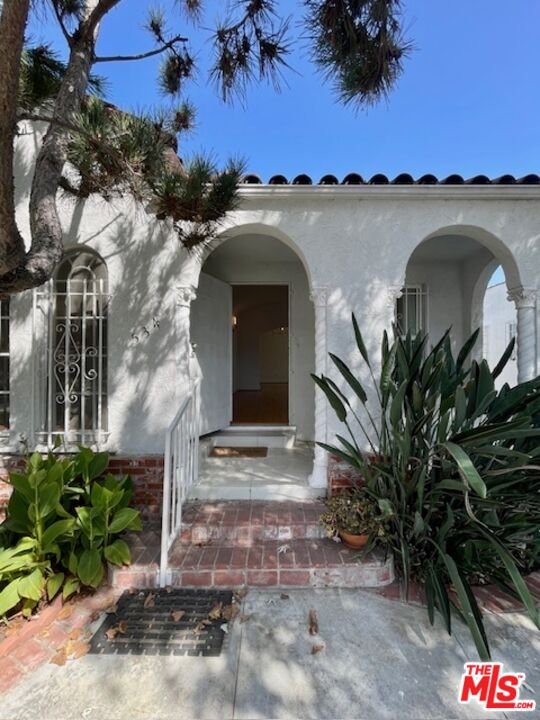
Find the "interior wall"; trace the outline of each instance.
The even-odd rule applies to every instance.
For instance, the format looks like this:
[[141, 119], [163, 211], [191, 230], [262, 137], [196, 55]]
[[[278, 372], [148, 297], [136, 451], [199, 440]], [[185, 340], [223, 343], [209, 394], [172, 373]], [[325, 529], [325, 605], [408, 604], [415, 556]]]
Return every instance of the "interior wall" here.
[[452, 327], [451, 336], [453, 345], [457, 347], [462, 343], [463, 335], [463, 308], [462, 285], [462, 272], [461, 263], [445, 261], [430, 261], [418, 262], [413, 259], [408, 265], [406, 275], [406, 284], [415, 285], [425, 285], [427, 290], [428, 318], [428, 328], [430, 343], [435, 344], [449, 327]]
[[[314, 345], [314, 308], [309, 296], [309, 288], [306, 273], [300, 261], [295, 259], [288, 262], [265, 261], [264, 256], [259, 260], [234, 253], [214, 252], [205, 263], [204, 271], [228, 283], [262, 283], [286, 283], [289, 287], [289, 312], [290, 324], [289, 331], [290, 357], [289, 420], [290, 424], [296, 426], [298, 440], [314, 440], [314, 384], [309, 374], [315, 372]], [[234, 243], [235, 239], [231, 239], [221, 246], [218, 251]]]
[[[233, 289], [233, 312], [237, 319], [233, 357], [234, 379], [234, 390], [259, 390], [262, 382], [288, 382], [288, 353], [287, 330], [289, 322], [288, 317], [288, 285], [235, 285]], [[273, 331], [285, 328], [285, 354], [283, 354], [283, 343]], [[260, 345], [265, 334], [264, 348]], [[273, 377], [280, 379], [269, 379]]]

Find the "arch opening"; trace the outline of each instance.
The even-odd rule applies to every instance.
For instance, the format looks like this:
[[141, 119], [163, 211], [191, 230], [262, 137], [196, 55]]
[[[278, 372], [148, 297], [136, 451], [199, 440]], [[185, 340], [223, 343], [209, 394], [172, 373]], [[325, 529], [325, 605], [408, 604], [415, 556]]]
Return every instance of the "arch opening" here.
[[[193, 349], [192, 372], [201, 378], [201, 435], [206, 436], [211, 455], [204, 458], [197, 493], [214, 497], [226, 489], [227, 496], [239, 499], [247, 497], [311, 497], [309, 477], [313, 468], [313, 442], [315, 430], [315, 388], [310, 375], [315, 369], [315, 321], [308, 277], [302, 260], [289, 244], [273, 235], [257, 232], [241, 232], [219, 240], [206, 255], [199, 275], [197, 293], [190, 310], [190, 337]], [[240, 454], [231, 473], [231, 465], [223, 466], [223, 459], [211, 457], [215, 445], [234, 446]], [[248, 447], [256, 456], [242, 457]]]
[[[425, 331], [429, 333], [430, 343], [435, 344], [449, 327], [453, 349], [457, 351], [476, 328], [480, 329], [480, 335], [473, 353], [475, 359], [487, 358], [491, 368], [497, 363], [510, 339], [515, 336], [517, 327], [515, 305], [507, 299], [509, 291], [520, 286], [520, 277], [516, 262], [509, 250], [500, 240], [479, 228], [461, 228], [452, 227], [433, 233], [418, 245], [411, 255], [407, 264], [403, 292], [396, 304], [396, 323], [401, 332]], [[516, 358], [514, 358], [497, 382], [500, 387], [505, 381], [513, 385], [517, 381]]]
[[[299, 440], [312, 440], [314, 431], [314, 388], [309, 374], [314, 368], [314, 312], [310, 297], [309, 280], [302, 260], [292, 248], [281, 239], [267, 234], [242, 232], [222, 239], [207, 255], [201, 269], [196, 300], [192, 303], [191, 320], [191, 339], [195, 346], [195, 359], [202, 377], [203, 404], [216, 419], [208, 417], [202, 427], [208, 432], [223, 429], [225, 406], [229, 404], [228, 424], [295, 426]], [[209, 316], [210, 306], [218, 298], [222, 298], [218, 308]], [[214, 398], [207, 397], [205, 385], [214, 388]], [[218, 414], [215, 395], [219, 384], [220, 410]], [[215, 406], [210, 412], [210, 402]]]

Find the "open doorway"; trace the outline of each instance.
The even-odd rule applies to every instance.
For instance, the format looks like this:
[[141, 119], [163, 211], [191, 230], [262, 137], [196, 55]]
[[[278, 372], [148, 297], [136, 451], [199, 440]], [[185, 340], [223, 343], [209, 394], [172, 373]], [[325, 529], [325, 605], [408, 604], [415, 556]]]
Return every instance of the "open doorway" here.
[[289, 290], [288, 285], [241, 284], [232, 286], [233, 324], [233, 424], [289, 424], [288, 398], [289, 394]]

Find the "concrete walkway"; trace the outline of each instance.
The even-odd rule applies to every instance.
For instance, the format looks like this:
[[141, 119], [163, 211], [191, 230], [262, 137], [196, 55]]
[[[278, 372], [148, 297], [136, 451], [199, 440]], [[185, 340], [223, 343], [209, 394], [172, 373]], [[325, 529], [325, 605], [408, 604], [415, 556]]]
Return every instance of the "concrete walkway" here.
[[[299, 719], [382, 720], [489, 719], [507, 716], [485, 711], [474, 702], [469, 706], [459, 706], [457, 696], [463, 663], [478, 659], [465, 630], [456, 621], [455, 634], [451, 639], [441, 627], [430, 628], [425, 611], [358, 590], [306, 589], [288, 591], [289, 599], [282, 599], [279, 590], [252, 590], [243, 601], [243, 613], [251, 618], [242, 624], [237, 620], [228, 635], [220, 658], [101, 656], [86, 656], [61, 667], [46, 664], [0, 699], [0, 720], [74, 720], [80, 718], [103, 720], [211, 720]], [[510, 670], [525, 672], [530, 690], [522, 693], [522, 698], [540, 698], [540, 635], [521, 613], [488, 617], [487, 623], [494, 659], [504, 662]], [[309, 608], [316, 608], [320, 634], [311, 637], [307, 631]], [[518, 714], [532, 720], [540, 715], [536, 712]], [[324, 645], [324, 649], [312, 655], [313, 644]]]

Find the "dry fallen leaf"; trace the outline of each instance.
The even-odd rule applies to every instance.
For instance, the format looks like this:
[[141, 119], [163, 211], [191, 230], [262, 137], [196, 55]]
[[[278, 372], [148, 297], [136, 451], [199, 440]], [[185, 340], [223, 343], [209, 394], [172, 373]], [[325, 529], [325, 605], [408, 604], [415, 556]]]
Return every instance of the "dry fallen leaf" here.
[[65, 619], [71, 616], [74, 610], [74, 605], [72, 604], [67, 604], [69, 605], [65, 605], [59, 613], [57, 617], [60, 620]]
[[143, 604], [144, 608], [150, 608], [155, 606], [155, 594], [150, 592], [146, 597]]
[[77, 641], [72, 647], [71, 653], [74, 659], [78, 659], [89, 653], [90, 648], [90, 644], [85, 641]]
[[318, 620], [316, 610], [313, 608], [309, 610], [309, 623], [308, 627], [310, 635], [314, 635], [318, 634], [319, 630]]
[[113, 640], [119, 633], [124, 635], [127, 629], [127, 625], [125, 622], [121, 622], [116, 625], [110, 627], [105, 633], [106, 636], [109, 641]]
[[223, 607], [223, 603], [221, 602], [217, 602], [212, 608], [208, 614], [208, 617], [213, 620], [217, 620], [218, 619], [222, 616]]
[[240, 623], [243, 624], [247, 622], [251, 619], [252, 615], [253, 614], [242, 614], [240, 617]]
[[116, 604], [113, 604], [105, 609], [105, 613], [108, 614], [113, 614], [117, 612], [117, 608], [118, 609]]
[[249, 589], [245, 586], [233, 592], [235, 600], [238, 602], [245, 598], [248, 593]]
[[172, 611], [171, 615], [174, 622], [179, 622], [185, 614], [185, 611], [181, 610], [175, 610], [177, 611]]
[[114, 626], [116, 627], [110, 627], [105, 633], [106, 638], [110, 641], [114, 640], [116, 636], [118, 633], [118, 627]]
[[55, 665], [62, 666], [66, 664], [67, 659], [66, 655], [63, 651], [59, 651], [56, 655], [51, 658], [50, 663]]
[[166, 586], [165, 591], [169, 594], [173, 592], [173, 587], [171, 586]]
[[206, 628], [206, 622], [203, 620], [197, 624], [193, 630], [193, 634], [197, 637], [202, 634], [203, 630], [204, 632]]
[[312, 646], [311, 653], [313, 655], [320, 653], [323, 650], [325, 646], [320, 644], [315, 644]]
[[82, 632], [82, 628], [78, 627], [80, 628], [75, 628], [70, 632], [68, 636], [69, 640], [76, 640], [80, 637]]
[[228, 622], [232, 621], [240, 612], [240, 608], [236, 605], [230, 605], [223, 608], [221, 617]]
[[280, 594], [280, 598], [283, 600], [287, 600], [291, 598], [290, 597], [288, 593], [283, 592]]

